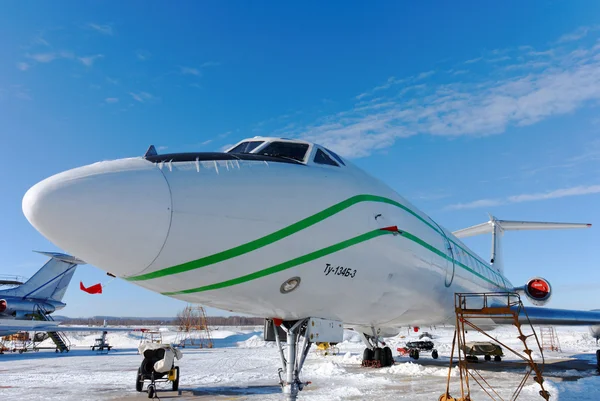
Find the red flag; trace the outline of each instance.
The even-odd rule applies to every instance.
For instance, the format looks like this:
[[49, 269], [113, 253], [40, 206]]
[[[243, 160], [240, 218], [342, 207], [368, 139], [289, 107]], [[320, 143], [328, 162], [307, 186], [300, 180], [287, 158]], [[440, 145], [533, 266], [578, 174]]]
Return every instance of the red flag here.
[[91, 294], [101, 294], [102, 292], [102, 285], [99, 283], [86, 288], [80, 280], [80, 288], [81, 290]]

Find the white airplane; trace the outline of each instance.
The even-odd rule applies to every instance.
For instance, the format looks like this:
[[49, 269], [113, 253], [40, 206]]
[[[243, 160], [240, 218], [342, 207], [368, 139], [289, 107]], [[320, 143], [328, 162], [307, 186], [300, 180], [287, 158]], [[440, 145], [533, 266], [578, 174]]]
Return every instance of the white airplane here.
[[[280, 379], [283, 391], [293, 401], [305, 384], [298, 377], [312, 342], [342, 342], [344, 325], [362, 333], [366, 344], [365, 357], [380, 359], [385, 366], [391, 359], [391, 349], [380, 347], [379, 337], [398, 334], [400, 327], [454, 324], [454, 293], [520, 292], [536, 305], [546, 304], [552, 295], [550, 284], [538, 276], [516, 287], [505, 277], [500, 248], [502, 233], [508, 230], [590, 227], [589, 224], [510, 222], [491, 218], [490, 222], [453, 233], [445, 229], [390, 188], [323, 146], [306, 141], [256, 136], [240, 142], [223, 153], [186, 153], [158, 155], [152, 145], [144, 156], [96, 163], [57, 174], [34, 185], [23, 197], [23, 211], [29, 222], [55, 245], [104, 270], [140, 286], [179, 300], [264, 317], [285, 332], [288, 354], [284, 355], [277, 329], [264, 335], [277, 341], [286, 378]], [[526, 309], [532, 324], [600, 325], [600, 312], [531, 308]], [[488, 232], [493, 234], [492, 263], [478, 256], [458, 238]], [[490, 325], [508, 323], [489, 320]]]

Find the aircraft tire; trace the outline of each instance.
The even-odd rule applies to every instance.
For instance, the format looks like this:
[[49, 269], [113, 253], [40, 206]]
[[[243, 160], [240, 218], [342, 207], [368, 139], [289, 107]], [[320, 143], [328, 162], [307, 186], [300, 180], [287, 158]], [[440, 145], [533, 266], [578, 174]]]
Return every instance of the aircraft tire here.
[[373, 350], [372, 350], [369, 348], [365, 348], [365, 349], [363, 352], [363, 361], [369, 361], [374, 359], [373, 356]]
[[392, 351], [390, 347], [387, 346], [383, 349], [384, 353], [383, 351], [385, 362], [386, 363], [381, 365], [383, 366], [392, 366], [392, 365], [394, 361]]
[[382, 348], [378, 347], [376, 348], [375, 349], [373, 355], [373, 360], [378, 361], [380, 361], [382, 367], [386, 365], [383, 364], [385, 363], [384, 354], [382, 350]]
[[433, 350], [432, 353], [432, 358], [434, 359], [438, 359], [438, 352], [437, 350]]

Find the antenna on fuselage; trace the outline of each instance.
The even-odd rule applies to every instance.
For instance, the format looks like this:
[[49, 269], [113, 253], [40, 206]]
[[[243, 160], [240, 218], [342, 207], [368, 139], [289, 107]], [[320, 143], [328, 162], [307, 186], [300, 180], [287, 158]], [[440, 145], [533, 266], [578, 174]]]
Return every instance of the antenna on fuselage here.
[[535, 222], [525, 221], [500, 220], [488, 213], [490, 220], [484, 223], [463, 229], [455, 231], [452, 234], [458, 238], [463, 238], [483, 234], [492, 233], [492, 239], [491, 253], [490, 264], [502, 274], [504, 270], [501, 246], [501, 241], [504, 231], [531, 230], [571, 229], [576, 228], [589, 228], [592, 224], [580, 223]]

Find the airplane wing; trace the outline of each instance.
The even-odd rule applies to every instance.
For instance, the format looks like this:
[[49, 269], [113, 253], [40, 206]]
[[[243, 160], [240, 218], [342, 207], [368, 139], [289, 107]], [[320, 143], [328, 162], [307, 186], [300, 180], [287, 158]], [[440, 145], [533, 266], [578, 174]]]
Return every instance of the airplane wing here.
[[146, 328], [136, 327], [115, 327], [93, 326], [64, 326], [57, 324], [60, 322], [36, 321], [8, 319], [2, 319], [0, 322], [0, 336], [11, 334], [21, 331], [50, 332], [54, 331], [65, 332], [100, 332], [104, 331], [111, 332], [126, 332], [143, 331], [147, 330]]
[[[519, 313], [519, 319], [521, 323], [525, 323], [530, 322], [534, 325], [572, 326], [589, 326], [600, 325], [600, 311], [596, 310], [587, 311], [579, 310], [556, 309], [543, 307], [533, 307], [527, 306]], [[513, 322], [506, 318], [494, 318], [493, 320], [499, 324], [510, 324]], [[518, 312], [518, 307], [516, 306], [511, 308]]]

